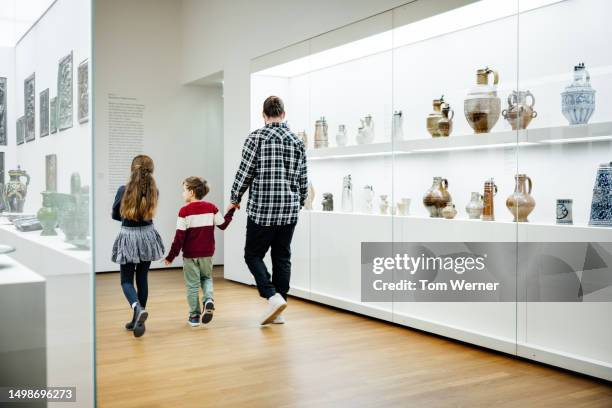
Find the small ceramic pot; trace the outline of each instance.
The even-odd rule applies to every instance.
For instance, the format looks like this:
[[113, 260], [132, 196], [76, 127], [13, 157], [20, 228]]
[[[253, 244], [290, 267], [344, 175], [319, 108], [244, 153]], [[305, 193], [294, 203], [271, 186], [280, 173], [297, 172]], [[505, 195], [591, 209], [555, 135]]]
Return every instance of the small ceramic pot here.
[[456, 217], [457, 211], [454, 204], [450, 202], [442, 209], [442, 216], [446, 219], [452, 219]]
[[573, 199], [557, 199], [556, 206], [556, 224], [573, 224], [573, 218], [572, 209]]

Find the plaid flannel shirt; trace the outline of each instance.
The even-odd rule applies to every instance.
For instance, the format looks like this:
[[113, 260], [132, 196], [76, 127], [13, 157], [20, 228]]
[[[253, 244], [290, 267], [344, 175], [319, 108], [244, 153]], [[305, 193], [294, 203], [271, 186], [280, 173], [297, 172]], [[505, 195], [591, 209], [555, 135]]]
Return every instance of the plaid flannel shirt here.
[[247, 207], [247, 214], [255, 223], [264, 226], [293, 224], [297, 222], [299, 211], [303, 205], [307, 195], [308, 187], [306, 156], [304, 143], [293, 134], [285, 123], [270, 123], [250, 134], [244, 143], [241, 162], [234, 181], [231, 192], [231, 202], [237, 205], [248, 188], [249, 196]]

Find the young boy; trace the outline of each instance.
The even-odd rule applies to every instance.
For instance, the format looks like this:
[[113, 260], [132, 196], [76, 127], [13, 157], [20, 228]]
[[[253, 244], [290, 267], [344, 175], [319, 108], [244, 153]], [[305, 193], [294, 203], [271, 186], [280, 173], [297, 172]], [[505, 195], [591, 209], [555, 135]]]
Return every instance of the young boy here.
[[[235, 209], [231, 209], [224, 217], [214, 204], [201, 200], [210, 192], [206, 181], [199, 177], [189, 177], [183, 181], [183, 198], [187, 204], [180, 209], [178, 217], [176, 233], [170, 252], [163, 262], [169, 266], [182, 249], [184, 260], [183, 269], [187, 295], [187, 300], [190, 311], [188, 323], [193, 327], [208, 323], [212, 320], [214, 308], [213, 297], [212, 258], [215, 249], [214, 232], [214, 225], [223, 230], [230, 224]], [[203, 291], [203, 306], [201, 310], [198, 297], [200, 286]]]

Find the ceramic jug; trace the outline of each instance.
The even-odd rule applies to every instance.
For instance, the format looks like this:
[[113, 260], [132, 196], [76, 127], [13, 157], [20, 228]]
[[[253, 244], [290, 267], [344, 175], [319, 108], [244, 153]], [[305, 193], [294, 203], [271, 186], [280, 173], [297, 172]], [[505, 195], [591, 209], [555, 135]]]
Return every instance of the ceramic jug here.
[[442, 216], [446, 219], [452, 219], [456, 217], [457, 211], [454, 204], [450, 202], [442, 209]]
[[358, 130], [357, 141], [358, 144], [368, 144], [373, 142], [374, 138], [374, 123], [371, 115], [368, 115], [364, 118], [360, 119], [361, 125]]
[[47, 236], [53, 236], [58, 235], [54, 228], [57, 226], [58, 218], [58, 212], [55, 206], [54, 200], [55, 194], [54, 192], [45, 192], [47, 191], [41, 193], [43, 197], [43, 205], [41, 209], [37, 212], [37, 218], [41, 225], [43, 229], [40, 235]]
[[336, 136], [336, 142], [337, 146], [341, 147], [346, 146], [347, 142], [347, 134], [345, 125], [339, 125], [338, 130]]
[[444, 101], [444, 97], [443, 95], [438, 99], [433, 99], [433, 107], [434, 111], [427, 116], [426, 123], [428, 132], [430, 133], [432, 137], [436, 137], [441, 136], [439, 132], [438, 123], [442, 118], [441, 108]]
[[332, 193], [323, 193], [323, 198], [322, 205], [323, 211], [333, 211], [333, 197]]
[[387, 195], [380, 195], [380, 206], [379, 204], [380, 210], [380, 214], [384, 215], [388, 214], [389, 204]]
[[438, 130], [439, 136], [448, 137], [452, 132], [453, 126], [454, 110], [450, 109], [450, 105], [446, 103], [443, 103], [441, 109], [441, 114], [442, 116], [438, 122]]
[[409, 213], [409, 211], [411, 200], [410, 198], [403, 198], [397, 203], [398, 215], [402, 216], [410, 214]]
[[[533, 108], [536, 100], [530, 91], [513, 91], [508, 97], [508, 108], [502, 111], [502, 115], [510, 124], [513, 130], [526, 129], [532, 119], [536, 117], [537, 113]], [[527, 102], [529, 97], [531, 103]]]
[[470, 202], [466, 206], [466, 211], [468, 215], [469, 219], [480, 219], [483, 211], [484, 206], [483, 199], [483, 195], [478, 192], [471, 192], [471, 198]]
[[363, 210], [366, 214], [370, 214], [373, 212], [373, 208], [374, 192], [373, 187], [370, 185], [365, 185], [363, 189]]
[[[535, 201], [531, 194], [532, 188], [533, 186], [531, 178], [524, 174], [517, 174], [515, 177], [515, 188], [514, 193], [507, 198], [506, 203], [507, 207], [514, 217], [514, 222], [528, 222], [527, 216], [533, 211], [535, 205]], [[528, 189], [526, 186], [528, 183]]]
[[298, 132], [296, 136], [301, 140], [302, 140], [306, 149], [308, 149], [308, 138], [307, 134], [305, 130]]
[[441, 217], [442, 215], [441, 211], [451, 199], [451, 195], [448, 191], [448, 180], [438, 177], [434, 177], [431, 188], [426, 193], [423, 199], [423, 203], [429, 212], [431, 217]]
[[374, 123], [373, 119], [371, 115], [367, 115], [363, 120], [362, 123], [363, 123], [366, 130], [367, 139], [367, 143], [371, 143], [373, 142], [375, 137], [374, 130]]
[[307, 197], [304, 203], [304, 209], [308, 210], [312, 210], [313, 208], [312, 206], [314, 201], [315, 195], [315, 190], [311, 182], [309, 180], [308, 185], [308, 190]]
[[397, 141], [404, 140], [403, 129], [403, 119], [402, 112], [401, 110], [399, 111], [395, 111], [393, 115], [392, 130], [392, 137], [394, 141]]
[[[11, 212], [22, 213], [27, 193], [28, 186], [30, 182], [30, 177], [25, 170], [21, 170], [20, 166], [18, 166], [17, 170], [9, 170], [9, 176], [10, 178], [5, 187], [4, 196]], [[27, 179], [25, 183], [21, 180], [23, 178]]]
[[342, 199], [341, 206], [343, 212], [353, 212], [353, 188], [351, 179], [351, 175], [348, 175], [343, 178], [343, 184]]
[[573, 82], [565, 88], [561, 95], [562, 99], [562, 113], [571, 125], [587, 124], [595, 109], [595, 92], [590, 83], [590, 75], [583, 62], [574, 67], [574, 71]]
[[597, 171], [593, 192], [591, 205], [589, 225], [604, 226], [612, 227], [612, 162], [608, 162], [600, 165]]
[[315, 122], [314, 148], [324, 148], [328, 147], [328, 126], [325, 117], [321, 117], [320, 119]]
[[482, 215], [482, 220], [487, 221], [495, 221], [494, 204], [494, 198], [498, 191], [497, 186], [492, 178], [484, 182], [483, 206]]
[[[464, 110], [467, 121], [474, 130], [476, 134], [488, 133], [494, 126], [498, 120], [501, 112], [501, 103], [500, 99], [497, 95], [497, 85], [499, 81], [499, 76], [497, 72], [488, 68], [477, 70], [477, 84], [468, 94], [464, 103]], [[489, 84], [489, 75], [493, 73], [493, 84]]]
[[396, 204], [397, 211], [397, 215], [401, 216], [405, 216], [406, 214], [406, 205], [402, 202], [401, 201]]

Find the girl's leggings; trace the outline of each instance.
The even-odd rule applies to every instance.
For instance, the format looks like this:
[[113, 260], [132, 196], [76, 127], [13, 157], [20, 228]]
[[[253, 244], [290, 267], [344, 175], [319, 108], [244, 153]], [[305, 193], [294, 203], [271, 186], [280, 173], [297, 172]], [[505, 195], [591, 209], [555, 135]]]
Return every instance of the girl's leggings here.
[[[151, 262], [141, 262], [137, 264], [134, 263], [120, 264], [120, 273], [121, 285], [125, 296], [130, 305], [138, 301], [143, 308], [145, 308], [148, 296], [148, 277], [147, 277]], [[134, 276], [136, 276], [136, 283], [137, 291], [134, 286]]]

